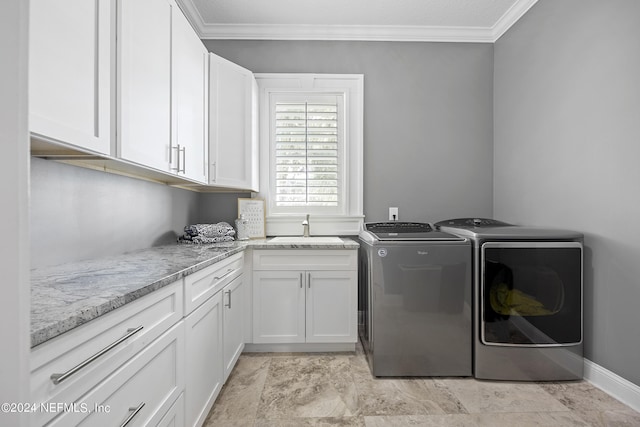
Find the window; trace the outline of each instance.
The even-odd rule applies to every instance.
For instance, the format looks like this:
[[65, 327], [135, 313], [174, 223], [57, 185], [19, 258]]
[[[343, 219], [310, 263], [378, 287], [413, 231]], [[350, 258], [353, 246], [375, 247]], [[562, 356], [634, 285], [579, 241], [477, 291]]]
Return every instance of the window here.
[[343, 202], [341, 184], [343, 180], [343, 133], [341, 127], [343, 112], [341, 98], [337, 96], [320, 96], [311, 94], [293, 97], [289, 96], [274, 96], [273, 115], [274, 122], [272, 139], [275, 173], [273, 184], [275, 203], [276, 207], [321, 208], [339, 208]]
[[267, 200], [267, 235], [297, 234], [301, 232], [301, 219], [307, 214], [311, 215], [311, 233], [316, 234], [357, 234], [362, 220], [362, 99], [363, 79], [362, 75], [272, 74], [256, 74], [260, 99], [260, 196]]

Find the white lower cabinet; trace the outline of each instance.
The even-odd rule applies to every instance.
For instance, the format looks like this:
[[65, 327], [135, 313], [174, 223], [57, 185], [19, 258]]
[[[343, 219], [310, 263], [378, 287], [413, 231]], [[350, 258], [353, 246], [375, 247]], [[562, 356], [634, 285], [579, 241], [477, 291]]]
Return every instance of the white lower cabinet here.
[[185, 318], [186, 336], [186, 377], [185, 400], [185, 426], [201, 426], [218, 395], [223, 384], [223, 343], [222, 292], [218, 292], [201, 305]]
[[157, 427], [179, 427], [184, 425], [184, 394], [182, 394], [167, 412], [163, 418], [160, 421]]
[[245, 343], [245, 318], [247, 314], [247, 287], [243, 270], [243, 253], [239, 253], [201, 270], [32, 349], [31, 356], [31, 398], [40, 408], [30, 419], [31, 426], [174, 426], [202, 426], [221, 389], [243, 350]]
[[306, 342], [315, 343], [348, 343], [357, 341], [357, 271], [313, 271], [307, 273], [306, 304]]
[[[255, 250], [253, 257], [253, 344], [305, 343], [355, 343], [357, 339], [357, 251], [343, 250]], [[310, 269], [303, 269], [306, 265]]]
[[[243, 273], [233, 279], [185, 317], [186, 335], [186, 353], [185, 426], [202, 426], [223, 385], [236, 363], [244, 347], [244, 317], [246, 313], [246, 288]], [[202, 280], [211, 275], [220, 274], [220, 268], [215, 265], [210, 268], [209, 274]], [[230, 271], [238, 261], [234, 261], [222, 268]]]
[[[117, 386], [123, 374], [119, 374], [125, 365], [143, 352], [149, 356], [148, 347], [173, 326], [181, 322], [183, 315], [183, 281], [178, 281], [102, 316], [32, 349], [31, 358], [30, 396], [31, 400], [51, 410], [36, 411], [30, 419], [32, 426], [42, 426], [61, 413], [56, 405], [63, 403], [71, 404], [82, 401], [88, 396], [101, 396], [92, 398], [91, 403], [100, 403], [107, 398], [103, 391], [95, 395], [96, 388], [108, 383]], [[74, 425], [79, 414], [69, 414], [57, 421], [55, 425]], [[174, 349], [176, 361], [183, 351], [181, 338], [181, 345]], [[169, 372], [182, 372], [182, 359], [179, 366], [174, 365]], [[175, 379], [176, 385], [185, 383], [181, 373], [179, 378]], [[173, 332], [171, 336], [177, 337], [178, 332]]]
[[54, 419], [50, 426], [116, 426], [120, 425], [135, 426], [158, 425], [184, 390], [184, 360], [184, 328], [182, 322], [180, 322], [130, 360], [105, 381], [93, 389], [76, 403], [75, 409], [69, 411]]
[[244, 278], [244, 273], [225, 286], [222, 294], [224, 306], [223, 307], [223, 342], [224, 382], [228, 378], [244, 348], [244, 318], [247, 312], [246, 295], [246, 284]]
[[305, 299], [304, 272], [298, 271], [254, 271], [253, 276], [253, 343], [300, 343], [305, 342]]

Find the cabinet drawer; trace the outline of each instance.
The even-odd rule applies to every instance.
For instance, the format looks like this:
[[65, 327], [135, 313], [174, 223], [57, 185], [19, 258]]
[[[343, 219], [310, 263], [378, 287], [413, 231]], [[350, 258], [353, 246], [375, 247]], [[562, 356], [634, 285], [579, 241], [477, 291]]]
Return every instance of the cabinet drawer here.
[[168, 411], [160, 421], [157, 427], [180, 427], [184, 426], [184, 391], [177, 400], [171, 407]]
[[253, 270], [286, 270], [290, 269], [301, 270], [357, 270], [357, 250], [320, 250], [292, 249], [290, 250], [253, 250]]
[[244, 253], [241, 252], [190, 275], [185, 278], [185, 315], [187, 315], [204, 302], [241, 274], [243, 267]]
[[[181, 321], [115, 372], [115, 373], [75, 403], [80, 410], [64, 413], [52, 421], [51, 426], [119, 426], [129, 419], [128, 427], [152, 425], [157, 426], [172, 407], [184, 390], [184, 325]], [[84, 412], [81, 408], [88, 408]]]
[[[39, 403], [67, 403], [74, 402], [80, 397], [104, 379], [181, 319], [183, 315], [183, 298], [182, 281], [178, 281], [89, 322], [33, 349], [31, 353], [31, 370], [30, 385], [32, 401]], [[41, 425], [56, 414], [39, 411], [33, 417], [33, 425]], [[70, 374], [65, 378], [58, 379], [57, 385], [52, 379], [52, 374]]]

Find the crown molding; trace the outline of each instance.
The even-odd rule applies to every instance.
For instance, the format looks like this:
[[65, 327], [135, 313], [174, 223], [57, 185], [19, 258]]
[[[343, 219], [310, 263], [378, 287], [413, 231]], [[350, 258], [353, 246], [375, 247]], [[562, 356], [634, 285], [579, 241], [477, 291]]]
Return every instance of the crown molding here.
[[344, 25], [339, 26], [299, 25], [219, 25], [203, 25], [200, 36], [204, 39], [275, 40], [317, 40], [340, 41], [396, 41], [419, 42], [474, 42], [489, 43], [493, 42], [493, 34], [490, 28], [450, 27], [391, 26], [366, 26]]
[[536, 4], [538, 0], [518, 0], [496, 23], [492, 28], [492, 32], [493, 42], [497, 41], [506, 31], [510, 28], [532, 7]]
[[182, 9], [201, 39], [265, 40], [314, 40], [337, 41], [384, 41], [494, 43], [501, 36], [531, 8], [539, 0], [519, 0], [491, 27], [444, 27], [422, 26], [350, 25], [296, 25], [248, 24], [209, 24], [205, 23], [192, 0], [177, 0]]

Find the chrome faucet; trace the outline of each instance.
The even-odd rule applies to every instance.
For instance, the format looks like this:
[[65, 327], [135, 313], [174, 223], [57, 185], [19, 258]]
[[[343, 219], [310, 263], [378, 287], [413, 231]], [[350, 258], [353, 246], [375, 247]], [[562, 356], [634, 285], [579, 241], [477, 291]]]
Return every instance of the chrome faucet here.
[[306, 219], [302, 221], [303, 229], [303, 237], [310, 237], [309, 228], [309, 214], [306, 214]]

